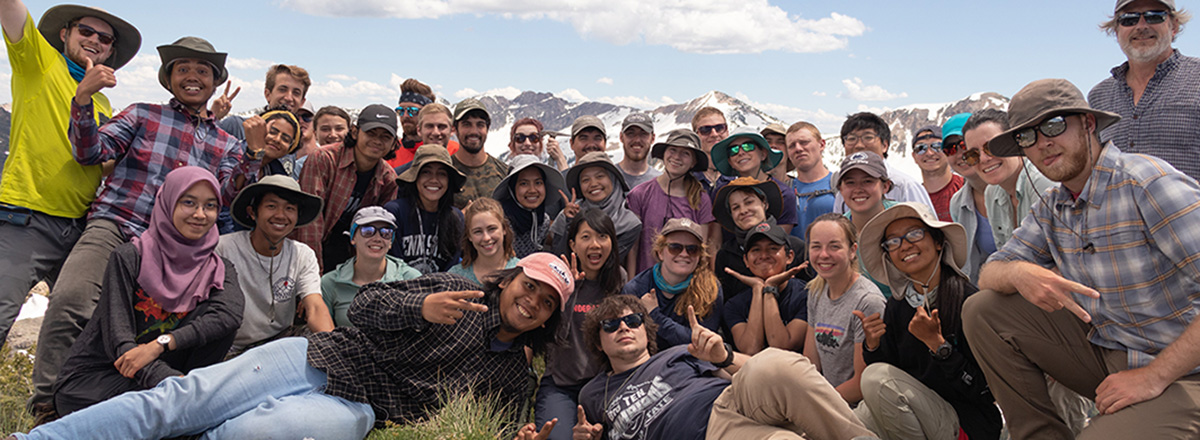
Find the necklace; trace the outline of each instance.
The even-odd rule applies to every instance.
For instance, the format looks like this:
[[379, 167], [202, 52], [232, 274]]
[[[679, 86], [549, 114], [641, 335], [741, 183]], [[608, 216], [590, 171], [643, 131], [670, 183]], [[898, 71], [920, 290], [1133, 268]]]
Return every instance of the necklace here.
[[[275, 308], [276, 302], [274, 289], [275, 285], [274, 273], [276, 268], [275, 263], [275, 258], [277, 255], [281, 257], [286, 249], [286, 246], [275, 253], [271, 253], [269, 257], [269, 264], [263, 264], [261, 255], [256, 251], [253, 252], [256, 260], [262, 269], [268, 273], [268, 293], [271, 299], [270, 312], [270, 322], [275, 323]], [[278, 245], [273, 243], [270, 246], [270, 250], [275, 250]], [[251, 242], [251, 248], [253, 251], [253, 245]]]
[[[612, 402], [609, 398], [609, 384], [612, 374], [611, 372], [606, 376], [604, 402], [606, 403], [602, 409], [602, 417], [606, 424], [611, 425], [612, 421], [608, 417], [608, 409]], [[646, 361], [636, 367], [624, 380], [619, 387], [618, 391], [624, 388], [630, 379], [635, 376], [642, 366], [643, 366], [650, 361]], [[614, 395], [612, 398], [614, 401], [617, 395]]]

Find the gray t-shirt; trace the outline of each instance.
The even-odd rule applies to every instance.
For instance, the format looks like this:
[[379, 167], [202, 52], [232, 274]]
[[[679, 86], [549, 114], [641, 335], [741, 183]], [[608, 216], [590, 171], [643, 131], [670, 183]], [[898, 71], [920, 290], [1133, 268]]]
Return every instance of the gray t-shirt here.
[[648, 168], [646, 172], [641, 175], [633, 175], [629, 174], [622, 168], [618, 164], [617, 169], [622, 175], [628, 185], [631, 189], [643, 183], [654, 179], [663, 173], [662, 172], [652, 167]]
[[281, 253], [273, 258], [258, 254], [251, 245], [249, 231], [239, 231], [221, 236], [215, 252], [224, 259], [231, 262], [237, 269], [239, 282], [245, 297], [245, 306], [242, 323], [235, 338], [233, 349], [239, 349], [274, 336], [293, 324], [297, 307], [297, 299], [313, 294], [320, 295], [320, 273], [315, 252], [305, 244], [289, 239], [283, 240]]
[[856, 309], [867, 315], [884, 312], [886, 300], [878, 288], [865, 276], [860, 276], [838, 300], [830, 300], [828, 286], [818, 292], [809, 292], [808, 311], [809, 324], [815, 333], [816, 346], [823, 375], [834, 388], [854, 376], [854, 347], [862, 342], [865, 337], [861, 320], [851, 313]]

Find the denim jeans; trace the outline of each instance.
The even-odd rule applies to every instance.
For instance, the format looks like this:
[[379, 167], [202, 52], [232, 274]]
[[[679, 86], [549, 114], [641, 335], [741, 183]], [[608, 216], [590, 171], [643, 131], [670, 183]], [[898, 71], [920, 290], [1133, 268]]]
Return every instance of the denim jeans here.
[[370, 405], [347, 400], [322, 393], [327, 381], [326, 374], [307, 364], [307, 340], [303, 338], [286, 338], [255, 348], [232, 360], [193, 371], [185, 376], [165, 379], [153, 389], [126, 393], [69, 415], [52, 423], [40, 426], [27, 435], [17, 434], [18, 439], [83, 439], [87, 438], [154, 439], [204, 433], [204, 439], [251, 438], [278, 438], [363, 439], [373, 426], [376, 417]]
[[[577, 422], [577, 407], [579, 403], [579, 394], [582, 388], [586, 383], [575, 386], [559, 386], [555, 385], [552, 375], [547, 372], [543, 377], [538, 388], [535, 401], [535, 423], [539, 430], [548, 421], [557, 418], [558, 422], [555, 428], [550, 435], [549, 440], [572, 440], [572, 429]], [[595, 424], [597, 421], [588, 421]]]

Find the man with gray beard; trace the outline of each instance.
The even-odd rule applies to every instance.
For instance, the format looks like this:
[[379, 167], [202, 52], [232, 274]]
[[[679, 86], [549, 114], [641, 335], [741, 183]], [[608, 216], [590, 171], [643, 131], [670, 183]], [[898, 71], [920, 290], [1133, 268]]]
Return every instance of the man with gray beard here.
[[1161, 158], [1193, 179], [1200, 179], [1200, 150], [1193, 141], [1200, 136], [1200, 58], [1184, 56], [1170, 46], [1192, 16], [1186, 11], [1176, 9], [1174, 0], [1118, 0], [1112, 17], [1099, 27], [1109, 34], [1115, 36], [1128, 61], [1111, 69], [1112, 76], [1103, 80], [1090, 91], [1088, 98], [1090, 107], [1119, 114], [1123, 118], [1099, 134], [1103, 143], [1111, 141], [1124, 152], [1148, 154]]

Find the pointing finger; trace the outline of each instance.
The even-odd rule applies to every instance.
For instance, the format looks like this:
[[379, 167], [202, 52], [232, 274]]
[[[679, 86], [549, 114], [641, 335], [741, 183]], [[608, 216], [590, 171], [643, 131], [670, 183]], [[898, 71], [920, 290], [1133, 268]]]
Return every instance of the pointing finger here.
[[578, 405], [577, 408], [577, 419], [580, 423], [587, 424], [587, 420], [585, 412], [582, 406], [583, 405]]
[[688, 319], [690, 327], [694, 329], [699, 326], [697, 318], [693, 306], [689, 305], [688, 308]]
[[865, 322], [867, 318], [863, 312], [859, 310], [854, 310], [853, 309], [852, 314], [862, 321]]

